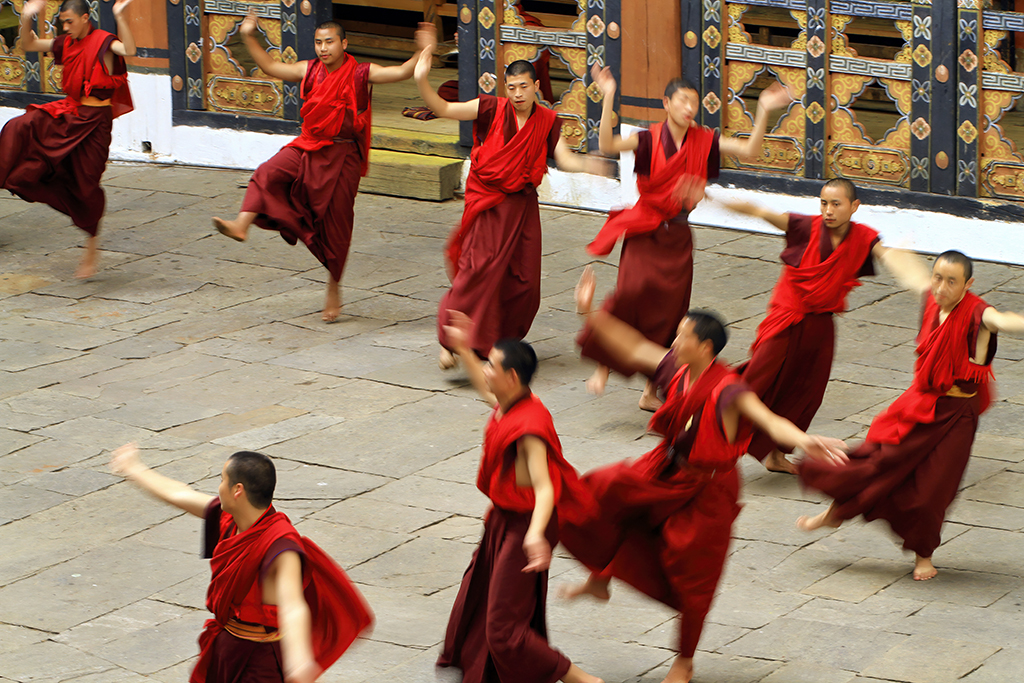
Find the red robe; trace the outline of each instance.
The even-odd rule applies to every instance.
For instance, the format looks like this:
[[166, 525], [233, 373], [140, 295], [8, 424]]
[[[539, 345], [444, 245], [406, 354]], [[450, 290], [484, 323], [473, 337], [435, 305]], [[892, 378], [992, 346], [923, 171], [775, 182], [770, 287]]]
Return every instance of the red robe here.
[[221, 514], [220, 501], [215, 499], [207, 510], [206, 549], [203, 555], [211, 558], [212, 575], [206, 605], [215, 617], [207, 621], [199, 640], [201, 653], [190, 678], [190, 683], [232, 683], [245, 671], [270, 667], [264, 673], [271, 676], [275, 667], [282, 672], [279, 642], [259, 643], [238, 638], [224, 630], [224, 625], [233, 619], [274, 629], [278, 627], [276, 606], [262, 604], [262, 577], [277, 555], [288, 550], [299, 552], [303, 559], [303, 594], [311, 612], [313, 652], [319, 666], [326, 671], [361, 633], [372, 624], [373, 616], [360, 593], [333, 560], [309, 539], [300, 536], [285, 515], [270, 507], [251, 528], [239, 534], [231, 516]]
[[[670, 346], [679, 324], [688, 311], [693, 277], [693, 237], [687, 219], [688, 212], [675, 188], [682, 176], [694, 176], [705, 181], [718, 175], [718, 134], [709, 128], [694, 125], [689, 127], [678, 152], [665, 124], [659, 123], [641, 134], [641, 147], [637, 149], [638, 183], [641, 195], [636, 205], [626, 211], [612, 211], [607, 222], [588, 249], [599, 256], [609, 253], [620, 235], [624, 235], [619, 265], [616, 289], [604, 302], [603, 309], [625, 322], [659, 345]], [[588, 324], [576, 339], [583, 355], [628, 377], [636, 370], [625, 366], [609, 355], [592, 339], [592, 331]]]
[[549, 461], [549, 470], [555, 492], [555, 509], [545, 535], [552, 548], [558, 544], [558, 519], [562, 517], [582, 523], [593, 506], [592, 499], [565, 458], [549, 412], [532, 393], [512, 405], [503, 416], [496, 407], [487, 424], [477, 485], [491, 499], [493, 506], [487, 513], [483, 538], [466, 572], [451, 614], [438, 666], [461, 668], [464, 683], [553, 683], [566, 675], [571, 661], [547, 644], [545, 609], [548, 572], [523, 573], [528, 561], [522, 547], [534, 507], [533, 489], [516, 486], [515, 466], [518, 439], [531, 434], [546, 442]]
[[[96, 236], [105, 208], [105, 194], [100, 184], [109, 153], [112, 119], [132, 110], [132, 103], [127, 84], [127, 71], [124, 58], [113, 55], [113, 74], [107, 72], [103, 57], [117, 37], [105, 31], [93, 29], [81, 40], [75, 41], [66, 34], [54, 38], [53, 51], [56, 64], [63, 64], [62, 87], [66, 95], [64, 99], [40, 105], [29, 105], [25, 114], [8, 121], [0, 135], [0, 185], [29, 202], [43, 202], [71, 218], [74, 224], [92, 236]], [[111, 102], [110, 106], [85, 106], [80, 101], [87, 96]]]
[[[873, 420], [866, 441], [850, 454], [850, 463], [838, 467], [815, 460], [805, 459], [798, 470], [803, 484], [834, 497], [833, 510], [840, 520], [862, 515], [868, 520], [884, 519], [904, 541], [903, 548], [929, 558], [941, 542], [940, 531], [946, 510], [955, 497], [970, 454], [980, 414], [989, 406], [991, 365], [996, 349], [996, 336], [992, 334], [983, 364], [973, 364], [982, 315], [989, 304], [969, 292], [939, 325], [939, 308], [931, 295], [927, 295], [919, 336], [913, 385]], [[968, 397], [948, 396], [951, 391]]]
[[[792, 421], [801, 430], [807, 429], [822, 401], [830, 374], [835, 345], [834, 314], [845, 311], [848, 292], [860, 284], [857, 278], [873, 273], [871, 251], [878, 238], [877, 232], [862, 224], [851, 222], [849, 232], [834, 250], [828, 232], [821, 218], [791, 214], [787, 242], [790, 246], [782, 253], [783, 269], [769, 303], [767, 315], [758, 328], [749, 361], [739, 366], [738, 371], [750, 387], [773, 412]], [[749, 454], [762, 461], [777, 445], [765, 434], [759, 431], [752, 438]]]
[[353, 207], [361, 176], [366, 175], [371, 133], [371, 110], [368, 80], [369, 64], [359, 64], [349, 55], [342, 65], [330, 73], [320, 60], [310, 60], [302, 86], [303, 107], [300, 112], [303, 120], [301, 134], [256, 170], [251, 179], [242, 204], [242, 211], [256, 213], [255, 223], [262, 228], [279, 231], [283, 239], [294, 246], [300, 240], [328, 270], [335, 281], [341, 281], [351, 242], [354, 214]]
[[[667, 399], [651, 420], [650, 428], [663, 434], [664, 439], [655, 449], [634, 461], [625, 461], [591, 471], [582, 478], [597, 499], [599, 517], [580, 524], [563, 521], [560, 528], [561, 540], [568, 550], [594, 572], [621, 579], [647, 595], [681, 612], [679, 655], [692, 658], [728, 554], [732, 525], [739, 511], [739, 479], [734, 465], [746, 450], [751, 431], [745, 421], [731, 444], [721, 422], [722, 414], [746, 388], [737, 375], [716, 360], [690, 386], [687, 365], [679, 369], [664, 388]], [[670, 354], [661, 366], [672, 363]]]
[[438, 332], [440, 344], [449, 347], [443, 327], [448, 323], [450, 309], [461, 311], [474, 321], [475, 329], [471, 347], [485, 358], [495, 342], [505, 337], [522, 338], [528, 333], [540, 304], [541, 228], [536, 188], [541, 183], [560, 131], [556, 113], [537, 104], [521, 130], [509, 99], [480, 96], [480, 111], [475, 126], [476, 143], [471, 154], [471, 167], [466, 184], [464, 212], [460, 226], [451, 234], [446, 252], [452, 286], [439, 303]]

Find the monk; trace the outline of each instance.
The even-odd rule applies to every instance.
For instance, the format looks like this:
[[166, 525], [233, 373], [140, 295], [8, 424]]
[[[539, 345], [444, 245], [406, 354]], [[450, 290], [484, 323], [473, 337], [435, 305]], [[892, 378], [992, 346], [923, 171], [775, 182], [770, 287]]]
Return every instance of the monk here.
[[[371, 131], [371, 84], [399, 82], [411, 77], [418, 53], [401, 65], [386, 67], [371, 63], [358, 63], [346, 53], [348, 43], [343, 26], [335, 21], [322, 22], [313, 34], [318, 59], [287, 63], [272, 59], [255, 37], [257, 18], [252, 8], [239, 27], [246, 46], [261, 71], [269, 77], [302, 84], [302, 134], [257, 168], [249, 183], [239, 214], [232, 221], [213, 217], [214, 228], [232, 240], [246, 241], [251, 224], [278, 232], [289, 245], [301, 240], [329, 272], [322, 318], [326, 323], [338, 320], [341, 307], [340, 285], [351, 242], [354, 216], [353, 206], [360, 180], [367, 172]], [[426, 38], [418, 38], [419, 43], [425, 44]]]
[[[639, 201], [629, 209], [611, 212], [609, 218], [587, 250], [595, 256], [607, 256], [622, 237], [616, 290], [604, 300], [607, 312], [638, 330], [656, 344], [668, 347], [689, 307], [693, 276], [693, 236], [686, 217], [702, 196], [706, 181], [718, 177], [721, 155], [732, 155], [749, 160], [759, 155], [770, 112], [787, 105], [792, 99], [779, 82], [761, 92], [753, 129], [747, 139], [719, 137], [718, 131], [693, 123], [700, 106], [698, 91], [681, 77], [667, 84], [663, 98], [666, 120], [627, 138], [612, 134], [616, 117], [613, 106], [617, 84], [608, 67], [602, 69], [595, 64], [590, 75], [603, 92], [603, 107], [599, 133], [600, 152], [609, 155], [635, 151], [635, 171], [638, 177]], [[577, 338], [582, 356], [598, 362], [598, 367], [587, 382], [588, 392], [602, 394], [611, 370], [629, 376], [628, 370], [601, 353], [601, 346], [591, 340], [591, 330], [585, 326]], [[639, 402], [640, 409], [654, 411], [662, 404], [653, 382], [649, 379]]]
[[471, 166], [465, 189], [465, 208], [460, 226], [452, 233], [445, 252], [452, 286], [439, 303], [438, 335], [441, 346], [439, 366], [447, 370], [457, 363], [445, 331], [449, 321], [449, 309], [463, 312], [476, 323], [470, 345], [480, 358], [487, 358], [495, 341], [502, 338], [523, 338], [528, 333], [540, 304], [541, 229], [537, 190], [547, 170], [547, 159], [554, 158], [560, 170], [607, 174], [607, 161], [573, 153], [560, 134], [561, 126], [555, 112], [537, 103], [539, 84], [534, 66], [523, 59], [508, 64], [503, 75], [507, 99], [485, 94], [467, 102], [445, 102], [427, 81], [431, 65], [428, 53], [423, 52], [414, 75], [423, 100], [438, 117], [475, 122]]
[[787, 420], [772, 413], [731, 369], [716, 359], [728, 340], [724, 324], [711, 312], [690, 311], [681, 323], [670, 351], [604, 310], [590, 310], [596, 282], [589, 267], [585, 270], [576, 293], [578, 312], [586, 314], [595, 341], [603, 351], [625, 367], [647, 374], [665, 391], [666, 400], [651, 419], [650, 429], [665, 437], [655, 449], [633, 461], [625, 461], [591, 471], [582, 478], [597, 499], [598, 515], [582, 524], [563, 518], [559, 529], [565, 547], [592, 571], [586, 583], [564, 591], [570, 599], [585, 594], [608, 600], [610, 578], [616, 577], [681, 613], [678, 653], [663, 683], [688, 683], [693, 677], [693, 656], [726, 560], [733, 521], [738, 513], [739, 478], [734, 464], [745, 451], [755, 425], [780, 442], [803, 449], [806, 455], [832, 461], [844, 461], [842, 441], [807, 435]]
[[550, 413], [528, 387], [537, 366], [536, 354], [527, 342], [507, 339], [493, 343], [486, 366], [482, 364], [471, 345], [473, 323], [463, 312], [451, 311], [446, 335], [465, 365], [474, 387], [494, 408], [486, 426], [477, 486], [493, 503], [485, 518], [484, 536], [466, 572], [453, 608], [438, 666], [461, 668], [463, 683], [603, 683], [580, 669], [547, 643], [545, 609], [548, 574], [553, 546], [557, 545], [559, 520], [566, 517], [581, 523], [594, 503], [581, 485], [574, 468], [565, 460]]
[[[820, 193], [820, 216], [776, 212], [748, 202], [725, 202], [727, 208], [763, 219], [785, 234], [785, 247], [780, 256], [783, 268], [751, 348], [749, 361], [738, 368], [739, 373], [751, 388], [772, 411], [791, 420], [799, 429], [807, 429], [821, 404], [830, 375], [835, 346], [834, 315], [846, 311], [848, 292], [861, 284], [858, 279], [875, 274], [874, 259], [879, 258], [901, 283], [911, 287], [915, 280], [914, 256], [902, 251], [884, 247], [876, 231], [851, 219], [860, 205], [855, 184], [843, 178], [834, 178], [824, 183]], [[757, 432], [751, 441], [749, 453], [773, 472], [795, 473], [796, 469], [776, 442], [763, 432]]]
[[113, 119], [132, 111], [133, 107], [127, 81], [127, 69], [124, 57], [136, 55], [136, 46], [124, 11], [133, 0], [115, 0], [112, 9], [117, 27], [117, 35], [94, 28], [89, 17], [90, 8], [86, 0], [64, 0], [58, 16], [63, 33], [55, 38], [39, 38], [32, 28], [34, 19], [46, 8], [46, 0], [28, 0], [22, 10], [19, 29], [20, 45], [25, 52], [53, 53], [55, 64], [63, 66], [61, 81], [64, 99], [40, 105], [28, 105], [26, 113], [7, 122], [0, 134], [0, 185], [27, 201], [45, 203], [67, 216], [88, 235], [85, 250], [75, 274], [79, 278], [88, 278], [96, 274], [98, 258], [98, 236], [105, 209], [105, 192], [99, 184], [109, 155]]
[[199, 640], [201, 653], [190, 678], [190, 683], [235, 683], [243, 681], [310, 683], [337, 660], [361, 632], [369, 627], [373, 618], [363, 598], [338, 565], [308, 538], [300, 537], [286, 515], [275, 510], [272, 500], [277, 474], [269, 456], [243, 450], [232, 455], [223, 466], [217, 497], [211, 497], [145, 467], [133, 443], [114, 451], [110, 468], [158, 499], [205, 520], [203, 557], [211, 559], [212, 575], [206, 603], [214, 618], [207, 621]]
[[929, 580], [938, 574], [931, 557], [941, 542], [940, 532], [947, 508], [954, 500], [967, 465], [979, 418], [991, 403], [991, 364], [996, 350], [997, 332], [1024, 334], [1024, 315], [1000, 312], [970, 291], [973, 281], [973, 262], [957, 250], [938, 255], [929, 280], [925, 269], [915, 290], [922, 294], [922, 316], [912, 385], [872, 422], [865, 442], [850, 453], [849, 462], [838, 466], [806, 461], [799, 468], [800, 483], [834, 498], [827, 510], [815, 516], [798, 518], [798, 527], [808, 531], [824, 527], [838, 528], [843, 521], [861, 515], [867, 520], [884, 519], [903, 540], [903, 549], [915, 552], [914, 580]]

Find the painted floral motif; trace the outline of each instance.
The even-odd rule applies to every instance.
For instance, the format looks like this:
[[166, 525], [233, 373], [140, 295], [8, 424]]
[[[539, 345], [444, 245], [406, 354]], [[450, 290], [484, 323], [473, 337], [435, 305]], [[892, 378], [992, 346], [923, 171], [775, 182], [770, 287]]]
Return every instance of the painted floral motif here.
[[596, 64], [597, 66], [602, 67], [606, 64], [604, 60], [605, 54], [604, 45], [598, 45], [596, 46], [589, 43], [587, 45], [587, 66], [592, 66]]
[[914, 61], [922, 68], [927, 66], [931, 63], [932, 55], [929, 49], [923, 44], [919, 44], [912, 54]]
[[912, 79], [912, 101], [915, 102], [921, 101], [926, 103], [930, 103], [931, 91], [931, 80], [922, 80]]
[[198, 62], [202, 58], [202, 53], [196, 42], [191, 42], [185, 51], [186, 57], [194, 64]]
[[922, 178], [926, 180], [929, 179], [929, 161], [927, 157], [920, 158], [916, 157], [911, 157], [911, 178]]
[[919, 140], [923, 140], [929, 136], [931, 131], [931, 125], [922, 117], [915, 119], [911, 125], [911, 133]]
[[600, 88], [596, 83], [592, 83], [586, 88], [586, 93], [588, 97], [592, 102], [597, 103], [601, 102], [603, 99], [603, 93]]
[[825, 72], [824, 68], [815, 69], [808, 67], [807, 70], [807, 89], [813, 88], [825, 90]]
[[968, 182], [972, 184], [976, 183], [976, 171], [977, 167], [975, 161], [968, 162], [962, 159], [958, 161], [958, 182], [963, 183]]
[[976, 67], [978, 62], [976, 54], [971, 49], [966, 49], [960, 56], [958, 60], [959, 63], [967, 73], [973, 72]]
[[703, 18], [705, 22], [712, 21], [719, 23], [721, 20], [721, 0], [703, 0], [703, 7], [704, 9]]
[[290, 33], [294, 34], [297, 33], [296, 24], [296, 12], [289, 13], [281, 12], [281, 31], [284, 33]]
[[973, 42], [976, 38], [977, 20], [972, 20], [968, 21], [963, 18], [959, 18], [959, 36], [960, 40], [969, 40]]
[[605, 24], [599, 15], [593, 14], [586, 25], [588, 33], [595, 38], [601, 37], [605, 30]]
[[298, 62], [298, 56], [292, 46], [287, 46], [282, 52], [282, 62], [288, 64], [292, 64]]
[[819, 123], [825, 116], [826, 112], [820, 103], [814, 100], [806, 109], [807, 117], [815, 124]]
[[702, 35], [704, 41], [710, 48], [715, 49], [718, 47], [721, 41], [721, 33], [713, 24], [706, 29]]
[[817, 58], [821, 56], [825, 52], [826, 46], [824, 42], [816, 35], [807, 42], [807, 51], [812, 57]]
[[970, 144], [976, 140], [977, 136], [977, 128], [968, 120], [964, 120], [963, 122], [957, 130], [957, 134], [965, 143]]
[[185, 21], [186, 25], [190, 25], [200, 26], [200, 11], [198, 6], [186, 5], [185, 10]]
[[478, 14], [478, 20], [480, 24], [484, 29], [489, 30], [494, 25], [496, 18], [492, 10], [488, 7], [484, 7]]
[[712, 92], [708, 92], [703, 101], [704, 108], [711, 114], [717, 113], [721, 107], [721, 99]]
[[959, 105], [977, 108], [977, 84], [968, 85], [963, 82], [959, 82]]
[[494, 90], [496, 82], [495, 74], [487, 73], [486, 72], [478, 79], [478, 84], [482, 92], [490, 94]]
[[720, 64], [721, 60], [720, 57], [711, 58], [707, 55], [704, 55], [704, 61], [703, 76], [706, 78], [712, 75], [717, 78], [720, 78]]
[[202, 98], [202, 79], [199, 79], [188, 77], [188, 92], [187, 96], [190, 98]]
[[807, 156], [820, 162], [823, 160], [824, 144], [824, 140], [812, 141], [810, 137], [806, 139]]
[[932, 16], [928, 16], [922, 17], [918, 15], [913, 15], [913, 34], [915, 38], [920, 37], [930, 41], [931, 39]]

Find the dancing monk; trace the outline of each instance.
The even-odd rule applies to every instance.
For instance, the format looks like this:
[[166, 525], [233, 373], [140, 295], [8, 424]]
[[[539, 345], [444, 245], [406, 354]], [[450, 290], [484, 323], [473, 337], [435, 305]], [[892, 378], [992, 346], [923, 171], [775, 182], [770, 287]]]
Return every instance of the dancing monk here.
[[[410, 79], [418, 53], [400, 66], [383, 67], [372, 63], [358, 63], [346, 51], [348, 43], [343, 26], [335, 21], [322, 22], [313, 34], [317, 59], [288, 64], [273, 59], [256, 39], [257, 18], [252, 8], [240, 27], [246, 46], [261, 71], [272, 78], [301, 83], [302, 134], [257, 168], [249, 183], [239, 214], [232, 221], [214, 217], [212, 222], [219, 232], [237, 241], [245, 241], [252, 222], [265, 229], [278, 231], [289, 245], [301, 240], [329, 272], [322, 320], [333, 323], [340, 316], [341, 298], [340, 285], [352, 238], [355, 199], [361, 177], [367, 173], [371, 130], [371, 85]], [[418, 44], [426, 43], [422, 27], [417, 35]]]
[[452, 286], [439, 303], [438, 334], [441, 347], [439, 365], [444, 370], [455, 366], [456, 360], [446, 333], [450, 309], [462, 312], [475, 322], [475, 331], [469, 345], [482, 358], [486, 358], [496, 340], [504, 338], [523, 339], [529, 331], [540, 304], [541, 228], [537, 190], [547, 170], [547, 159], [554, 158], [560, 170], [606, 174], [607, 161], [573, 153], [560, 134], [561, 126], [555, 112], [537, 103], [539, 84], [533, 64], [520, 59], [506, 66], [504, 77], [507, 99], [485, 94], [467, 102], [445, 102], [429, 84], [430, 55], [423, 52], [414, 73], [419, 91], [427, 106], [439, 117], [475, 122], [471, 165], [465, 189], [465, 207], [460, 226], [451, 234], [445, 254]]
[[658, 447], [634, 461], [624, 461], [588, 472], [582, 479], [597, 499], [598, 514], [581, 524], [564, 519], [559, 527], [564, 546], [593, 572], [585, 583], [566, 591], [567, 598], [587, 594], [607, 601], [612, 576], [680, 612], [679, 652], [663, 683], [686, 683], [693, 677], [693, 657], [728, 554], [732, 525], [739, 511], [739, 479], [735, 465], [746, 450], [754, 424], [780, 442], [801, 448], [807, 455], [842, 462], [842, 441], [807, 435], [787, 420], [772, 413], [731, 369], [716, 359], [728, 340], [726, 329], [716, 315], [691, 310], [681, 323], [671, 349], [663, 348], [605, 310], [590, 312], [595, 285], [592, 270], [586, 268], [577, 289], [577, 310], [586, 315], [596, 343], [617, 362], [653, 378], [667, 398], [651, 420], [650, 429], [664, 436]]
[[528, 387], [537, 366], [536, 354], [528, 343], [503, 338], [491, 347], [488, 365], [483, 365], [470, 345], [473, 324], [465, 314], [451, 310], [446, 334], [461, 358], [475, 388], [494, 408], [486, 426], [477, 486], [493, 503], [485, 518], [484, 535], [465, 574], [449, 620], [439, 666], [460, 668], [463, 683], [602, 683], [599, 679], [584, 672], [547, 643], [545, 612], [548, 575], [552, 549], [558, 542], [559, 519], [568, 518], [581, 524], [594, 503], [580, 483], [575, 470], [564, 458], [550, 413]]
[[973, 282], [973, 262], [960, 252], [946, 251], [935, 260], [930, 281], [923, 267], [915, 290], [922, 294], [923, 304], [913, 384], [872, 422], [865, 442], [849, 454], [849, 462], [839, 467], [804, 460], [799, 469], [800, 482], [833, 498], [830, 508], [814, 517], [800, 517], [797, 525], [804, 530], [840, 526], [843, 521], [862, 514], [866, 520], [884, 519], [903, 540], [903, 549], [915, 552], [914, 580], [927, 580], [938, 574], [931, 557], [941, 542], [940, 532], [946, 511], [956, 495], [966, 467], [981, 414], [991, 402], [991, 364], [996, 350], [997, 332], [1024, 334], [1024, 316], [998, 311], [968, 290]]
[[276, 511], [272, 503], [277, 471], [268, 456], [243, 450], [232, 455], [223, 466], [217, 497], [202, 494], [143, 465], [134, 444], [128, 444], [113, 453], [111, 468], [157, 498], [205, 520], [203, 557], [211, 559], [212, 574], [205, 604], [215, 617], [207, 621], [199, 640], [201, 651], [189, 683], [234, 683], [240, 681], [311, 683], [337, 660], [361, 632], [372, 624], [372, 615], [359, 592], [332, 559], [310, 540], [299, 535], [285, 514]]
[[115, 0], [112, 9], [117, 27], [117, 35], [94, 28], [89, 17], [89, 4], [84, 0], [64, 0], [58, 16], [63, 33], [52, 39], [40, 39], [32, 28], [32, 22], [46, 7], [46, 0], [29, 0], [22, 9], [19, 33], [21, 48], [26, 52], [52, 52], [55, 65], [62, 65], [61, 85], [66, 98], [40, 105], [28, 105], [26, 113], [9, 121], [0, 133], [0, 185], [27, 201], [45, 203], [71, 218], [74, 224], [88, 234], [85, 251], [75, 275], [81, 279], [95, 275], [98, 258], [98, 235], [106, 204], [105, 192], [99, 184], [109, 155], [113, 119], [132, 111], [133, 107], [127, 81], [126, 57], [136, 55], [135, 43], [124, 13], [131, 0]]
[[[787, 105], [792, 99], [778, 82], [761, 92], [752, 131], [747, 139], [721, 138], [716, 131], [693, 122], [700, 106], [697, 89], [679, 77], [665, 87], [663, 102], [667, 120], [626, 138], [613, 134], [615, 115], [613, 109], [616, 82], [608, 67], [593, 66], [592, 78], [604, 94], [599, 134], [600, 152], [611, 155], [629, 151], [635, 152], [635, 169], [640, 198], [632, 208], [613, 212], [587, 250], [593, 255], [607, 256], [621, 237], [622, 243], [616, 290], [604, 300], [604, 310], [636, 329], [657, 345], [669, 346], [689, 307], [693, 277], [693, 235], [687, 220], [688, 212], [701, 200], [706, 180], [718, 177], [722, 154], [749, 160], [759, 155], [770, 112]], [[582, 355], [600, 364], [586, 384], [590, 392], [602, 394], [611, 369], [628, 377], [632, 372], [601, 351], [601, 346], [592, 341], [590, 328], [584, 327], [577, 339]], [[640, 409], [654, 411], [662, 402], [649, 379], [639, 402]]]

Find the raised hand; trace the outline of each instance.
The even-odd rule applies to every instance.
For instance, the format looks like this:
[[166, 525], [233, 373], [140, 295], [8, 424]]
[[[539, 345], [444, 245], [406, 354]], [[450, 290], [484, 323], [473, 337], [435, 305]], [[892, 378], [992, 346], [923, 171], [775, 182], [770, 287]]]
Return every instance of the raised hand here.
[[133, 472], [145, 467], [140, 460], [138, 447], [133, 441], [113, 451], [110, 463], [110, 468], [113, 473], [118, 475], [127, 477]]
[[593, 297], [596, 289], [596, 276], [591, 266], [587, 265], [584, 269], [574, 291], [577, 313], [583, 315], [589, 314], [592, 308]]
[[433, 23], [427, 22], [420, 22], [415, 33], [415, 38], [416, 46], [418, 51], [426, 51], [433, 56], [437, 43], [437, 36], [436, 27]]
[[239, 27], [239, 31], [243, 36], [248, 37], [253, 35], [257, 28], [257, 17], [254, 8], [250, 7], [249, 11]]
[[613, 98], [617, 88], [617, 84], [615, 79], [611, 73], [610, 67], [600, 68], [598, 64], [594, 64], [591, 70], [591, 80], [596, 83], [601, 90], [605, 98]]
[[777, 81], [762, 91], [758, 99], [758, 106], [768, 111], [780, 109], [789, 105], [793, 100], [787, 88]]
[[420, 52], [414, 68], [414, 80], [418, 82], [425, 82], [431, 70], [433, 55], [433, 51], [425, 49]]
[[45, 9], [47, 0], [30, 0], [24, 4], [21, 15], [23, 19], [31, 17], [37, 17]]
[[449, 324], [444, 327], [444, 331], [447, 337], [449, 343], [457, 352], [461, 352], [469, 348], [470, 341], [473, 336], [474, 324], [468, 315], [460, 311], [453, 309], [449, 309]]
[[133, 0], [115, 0], [114, 4], [112, 8], [112, 12], [115, 17], [120, 17], [124, 11], [127, 7]]

